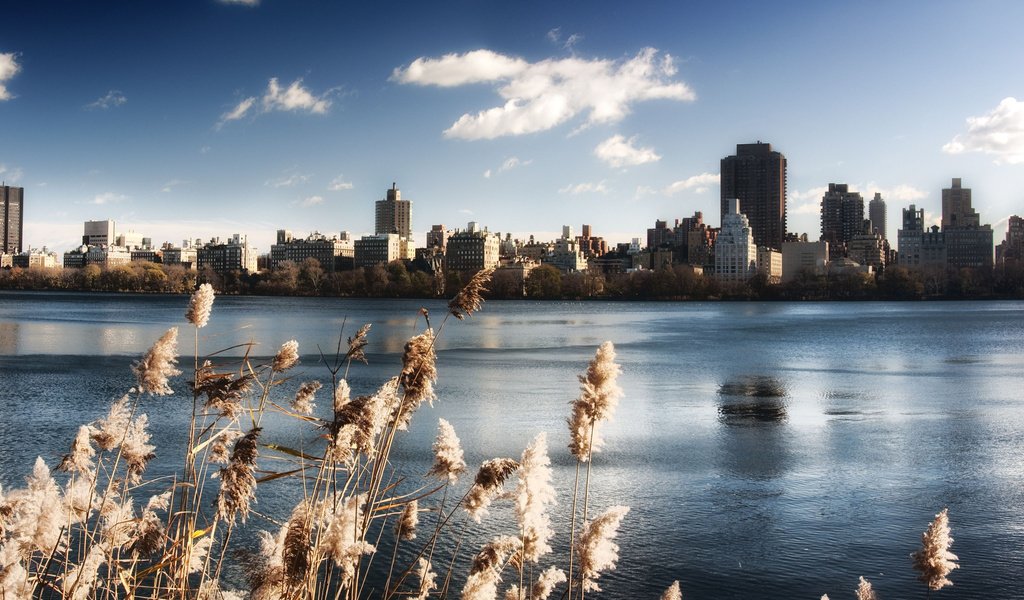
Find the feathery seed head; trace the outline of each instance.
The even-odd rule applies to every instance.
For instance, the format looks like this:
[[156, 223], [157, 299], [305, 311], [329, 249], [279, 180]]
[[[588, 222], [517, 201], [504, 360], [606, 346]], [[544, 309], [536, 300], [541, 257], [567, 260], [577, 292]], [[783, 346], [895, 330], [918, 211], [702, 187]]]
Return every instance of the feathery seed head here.
[[257, 440], [262, 429], [256, 426], [236, 442], [228, 466], [220, 470], [221, 487], [216, 500], [216, 519], [223, 519], [233, 523], [237, 515], [241, 521], [245, 522], [255, 497], [256, 480], [254, 474], [258, 455]]
[[333, 404], [335, 416], [335, 420], [337, 420], [339, 414], [350, 401], [351, 390], [347, 380], [341, 378], [334, 392], [333, 400]]
[[283, 552], [282, 556], [286, 579], [288, 586], [294, 588], [300, 585], [305, 578], [310, 568], [309, 552], [312, 530], [309, 512], [309, 502], [303, 498], [293, 510], [291, 516], [285, 526], [286, 534], [284, 539]]
[[580, 560], [580, 572], [582, 580], [581, 586], [584, 591], [602, 591], [596, 582], [604, 570], [614, 570], [618, 559], [619, 546], [613, 541], [623, 518], [630, 511], [629, 507], [623, 506], [613, 506], [592, 521], [586, 524], [578, 541], [578, 549]]
[[598, 451], [603, 444], [595, 426], [601, 421], [610, 419], [623, 393], [616, 380], [622, 369], [615, 361], [616, 356], [613, 344], [608, 340], [598, 348], [585, 373], [579, 377], [581, 391], [579, 397], [573, 402], [572, 413], [569, 419], [570, 441], [569, 448], [574, 457], [583, 462], [590, 460], [592, 453]]
[[361, 529], [366, 498], [365, 494], [347, 497], [333, 512], [329, 512], [326, 518], [326, 532], [320, 537], [318, 549], [333, 559], [342, 572], [341, 585], [344, 588], [350, 587], [353, 583], [358, 563], [362, 554], [372, 554], [377, 550], [373, 545], [361, 540]]
[[100, 419], [97, 425], [92, 431], [92, 439], [101, 450], [111, 450], [119, 445], [131, 418], [131, 410], [129, 406], [130, 398], [126, 395], [113, 403], [106, 418]]
[[[434, 331], [428, 328], [424, 333], [413, 337], [405, 345], [403, 357], [403, 368], [400, 380], [404, 390], [403, 407], [403, 413], [408, 412], [410, 416], [420, 405], [424, 400], [431, 402], [436, 397], [433, 390], [433, 382], [437, 380], [436, 355], [434, 347]], [[403, 414], [403, 421], [407, 420]]]
[[564, 571], [552, 565], [542, 572], [538, 579], [534, 584], [532, 590], [532, 596], [533, 600], [546, 600], [550, 596], [556, 585], [567, 581], [567, 577]]
[[64, 456], [60, 464], [57, 469], [62, 471], [76, 473], [80, 475], [91, 475], [94, 465], [92, 459], [95, 455], [95, 451], [91, 443], [91, 437], [93, 434], [93, 429], [88, 425], [82, 425], [79, 429], [68, 454]]
[[948, 550], [954, 540], [950, 535], [948, 515], [948, 509], [944, 508], [935, 518], [928, 528], [922, 535], [922, 549], [910, 555], [914, 562], [913, 567], [920, 573], [919, 579], [928, 585], [929, 590], [935, 591], [954, 584], [947, 578], [950, 572], [960, 566], [956, 563], [958, 557]]
[[272, 370], [276, 372], [282, 372], [292, 368], [299, 362], [298, 343], [296, 340], [291, 340], [284, 343], [276, 354], [271, 366]]
[[488, 513], [487, 508], [495, 497], [500, 493], [505, 479], [519, 468], [519, 464], [515, 460], [506, 458], [496, 458], [485, 461], [481, 466], [477, 474], [473, 485], [467, 493], [464, 503], [464, 507], [468, 513], [477, 523], [481, 522], [481, 518]]
[[167, 330], [141, 359], [133, 364], [133, 370], [136, 375], [140, 391], [155, 395], [169, 395], [173, 393], [168, 384], [168, 378], [182, 373], [173, 367], [177, 362], [177, 328], [173, 327]]
[[490, 281], [495, 268], [479, 270], [448, 304], [450, 314], [461, 320], [467, 316], [471, 316], [473, 312], [479, 311], [483, 303], [482, 293], [487, 291], [486, 284]]
[[515, 510], [522, 534], [524, 558], [536, 564], [541, 557], [552, 550], [549, 542], [555, 533], [551, 526], [550, 517], [545, 510], [556, 502], [556, 492], [551, 482], [552, 472], [547, 451], [546, 433], [539, 433], [523, 453], [518, 472], [518, 483], [515, 494]]
[[859, 585], [855, 592], [856, 592], [857, 600], [878, 600], [877, 596], [873, 590], [870, 581], [866, 580], [863, 576], [859, 576]]
[[134, 485], [141, 482], [143, 473], [149, 461], [155, 457], [155, 446], [148, 444], [151, 437], [146, 430], [148, 423], [147, 415], [143, 414], [131, 421], [124, 434], [121, 446], [121, 453], [126, 465], [128, 483]]
[[215, 295], [213, 287], [208, 282], [200, 285], [191, 297], [186, 314], [186, 319], [197, 328], [202, 328], [207, 324], [211, 313]]
[[219, 373], [215, 372], [211, 363], [207, 360], [199, 369], [197, 373], [197, 381], [194, 385], [195, 393], [207, 396], [203, 407], [216, 411], [221, 415], [229, 419], [235, 419], [242, 411], [242, 401], [252, 388], [252, 384], [255, 378], [251, 372], [239, 375], [234, 373]]
[[661, 597], [661, 600], [682, 600], [682, 595], [679, 582], [678, 580], [675, 580], [669, 588], [667, 588]]
[[395, 527], [395, 532], [397, 537], [402, 540], [412, 540], [416, 538], [416, 529], [418, 522], [418, 500], [414, 499], [406, 504]]
[[447, 479], [449, 483], [455, 483], [461, 473], [465, 472], [466, 467], [460, 442], [452, 425], [443, 418], [439, 420], [438, 434], [432, 447], [435, 457], [433, 465], [427, 475], [436, 476], [442, 479]]
[[230, 459], [230, 450], [241, 436], [245, 435], [241, 430], [228, 428], [219, 433], [210, 445], [210, 452], [207, 458], [208, 462], [215, 464], [227, 464]]
[[367, 336], [372, 324], [365, 324], [356, 332], [355, 336], [348, 338], [349, 349], [347, 353], [347, 358], [354, 361], [359, 361], [368, 364], [364, 350], [368, 342]]
[[416, 595], [412, 600], [427, 600], [430, 591], [437, 588], [436, 580], [437, 574], [432, 571], [431, 563], [426, 558], [419, 558], [417, 562], [416, 575], [420, 582]]
[[293, 410], [297, 413], [305, 415], [312, 415], [315, 409], [314, 398], [316, 392], [323, 386], [319, 381], [303, 382], [296, 394], [291, 406]]

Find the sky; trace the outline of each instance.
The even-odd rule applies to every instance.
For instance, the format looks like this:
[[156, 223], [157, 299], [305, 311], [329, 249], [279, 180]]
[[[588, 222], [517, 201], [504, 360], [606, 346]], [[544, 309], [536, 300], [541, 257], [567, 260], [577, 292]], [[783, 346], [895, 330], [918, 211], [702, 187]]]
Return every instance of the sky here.
[[354, 3], [312, 0], [113, 0], [98, 2], [34, 0], [0, 3], [0, 180], [25, 188], [25, 242], [62, 252], [79, 244], [85, 220], [114, 219], [119, 231], [132, 230], [160, 242], [241, 234], [265, 253], [280, 228], [299, 236], [347, 231], [356, 236], [373, 233], [373, 205], [394, 182], [413, 206], [413, 227], [421, 243], [432, 224], [464, 229], [469, 222], [520, 238], [554, 239], [567, 224], [578, 233], [583, 223], [612, 244], [642, 238], [657, 219], [673, 221], [702, 210], [706, 222], [719, 226], [719, 162], [741, 143], [768, 142], [788, 159], [788, 230], [820, 236], [820, 198], [828, 183], [846, 183], [869, 199], [879, 191], [888, 204], [888, 236], [894, 241], [903, 209], [914, 203], [936, 225], [941, 212], [941, 189], [958, 176], [973, 192], [974, 207], [1002, 240], [1008, 215], [1024, 213], [1024, 52], [1024, 2], [1010, 1], [717, 2], [484, 1]]

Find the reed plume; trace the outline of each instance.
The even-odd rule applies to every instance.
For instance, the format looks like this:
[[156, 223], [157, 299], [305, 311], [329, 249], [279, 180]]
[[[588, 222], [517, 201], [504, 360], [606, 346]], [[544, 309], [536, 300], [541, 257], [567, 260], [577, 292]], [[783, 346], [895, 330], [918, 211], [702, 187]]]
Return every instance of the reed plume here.
[[79, 429], [68, 454], [64, 456], [57, 469], [62, 471], [74, 473], [88, 477], [92, 475], [95, 465], [92, 459], [96, 453], [90, 441], [94, 430], [88, 425], [81, 425]]
[[142, 474], [148, 464], [155, 456], [155, 446], [149, 444], [151, 436], [146, 430], [149, 418], [143, 413], [131, 421], [125, 431], [121, 445], [121, 456], [126, 464], [126, 479], [129, 484], [134, 485], [142, 482]]
[[197, 328], [201, 328], [207, 325], [212, 309], [215, 293], [213, 287], [208, 282], [200, 285], [192, 295], [186, 313], [186, 319]]
[[207, 461], [212, 464], [227, 464], [230, 460], [230, 450], [238, 440], [244, 433], [237, 429], [229, 428], [217, 433], [210, 445], [210, 451], [207, 457]]
[[675, 580], [670, 587], [665, 590], [661, 597], [661, 600], [682, 600], [682, 595], [679, 581]]
[[957, 563], [958, 557], [948, 550], [954, 540], [950, 535], [948, 515], [948, 509], [944, 508], [935, 518], [928, 528], [922, 535], [922, 549], [912, 554], [913, 566], [920, 574], [918, 578], [928, 586], [929, 590], [935, 591], [954, 584], [947, 578], [951, 571], [960, 567]]
[[72, 568], [64, 577], [61, 585], [63, 593], [63, 598], [69, 598], [73, 600], [86, 600], [90, 595], [96, 583], [100, 568], [106, 561], [109, 549], [101, 544], [93, 544], [89, 548], [83, 561], [78, 565]]
[[857, 600], [879, 600], [876, 594], [873, 590], [870, 581], [866, 580], [863, 576], [859, 576], [859, 585], [855, 592], [856, 592]]
[[405, 344], [402, 362], [403, 366], [400, 382], [404, 392], [402, 407], [402, 422], [407, 425], [413, 413], [424, 401], [432, 404], [432, 400], [436, 398], [433, 388], [433, 383], [437, 380], [436, 355], [434, 348], [434, 332], [429, 328], [421, 334], [413, 337]]
[[[330, 456], [333, 460], [352, 463], [360, 453], [372, 458], [376, 454], [377, 438], [386, 425], [390, 416], [389, 408], [396, 404], [397, 378], [392, 378], [381, 387], [375, 394], [368, 396], [361, 396], [337, 406], [334, 421], [331, 425], [332, 435], [332, 444]], [[343, 391], [341, 383], [338, 390], [347, 395], [347, 383]]]
[[427, 600], [431, 591], [437, 588], [436, 580], [437, 574], [432, 571], [432, 564], [426, 559], [421, 557], [417, 561], [416, 574], [419, 581], [419, 585], [417, 589], [417, 595], [413, 597], [413, 600]]
[[229, 419], [235, 419], [241, 414], [243, 409], [242, 402], [251, 389], [256, 377], [251, 373], [238, 374], [232, 373], [215, 373], [212, 364], [206, 360], [196, 373], [196, 381], [194, 385], [195, 393], [206, 397], [204, 408], [214, 411]]
[[525, 595], [525, 590], [520, 590], [518, 585], [512, 585], [505, 595], [505, 600], [526, 600], [527, 596], [531, 600], [547, 600], [558, 584], [566, 582], [567, 579], [564, 571], [552, 566], [542, 572], [530, 590], [529, 596]]
[[495, 269], [491, 268], [478, 271], [471, 279], [456, 295], [448, 304], [450, 314], [461, 320], [475, 312], [479, 311], [483, 303], [482, 294], [487, 291], [486, 284], [490, 281]]
[[375, 546], [361, 539], [361, 529], [364, 518], [365, 494], [347, 497], [332, 510], [329, 509], [325, 519], [325, 531], [320, 540], [320, 550], [333, 559], [342, 572], [340, 584], [343, 589], [352, 586], [361, 555], [377, 552]]
[[286, 532], [282, 552], [282, 556], [286, 585], [293, 588], [299, 585], [306, 577], [310, 569], [310, 560], [309, 555], [311, 535], [309, 504], [304, 498], [293, 510], [291, 515], [284, 528]]
[[272, 362], [271, 369], [275, 372], [282, 372], [291, 369], [299, 362], [298, 343], [295, 339], [283, 343]]
[[368, 342], [367, 336], [372, 324], [364, 324], [356, 333], [354, 336], [348, 338], [349, 349], [347, 353], [347, 358], [353, 361], [358, 361], [368, 365], [364, 350]]
[[427, 475], [445, 479], [450, 483], [455, 483], [460, 475], [466, 471], [466, 464], [464, 460], [460, 441], [452, 425], [446, 419], [439, 419], [438, 434], [432, 446], [434, 454], [434, 462]]
[[596, 581], [604, 570], [614, 570], [618, 559], [619, 546], [614, 542], [620, 523], [630, 509], [625, 506], [614, 506], [584, 526], [579, 538], [577, 550], [578, 551], [582, 591], [602, 591]]
[[494, 458], [486, 461], [482, 464], [470, 489], [467, 493], [464, 502], [464, 507], [471, 518], [478, 523], [488, 513], [487, 508], [495, 497], [501, 492], [505, 479], [519, 468], [519, 464], [515, 460], [506, 458]]
[[603, 444], [596, 431], [596, 425], [601, 421], [610, 419], [623, 393], [616, 380], [622, 369], [614, 362], [616, 357], [613, 343], [607, 340], [598, 349], [589, 364], [586, 373], [578, 377], [580, 382], [580, 395], [573, 403], [571, 416], [569, 420], [570, 440], [569, 448], [574, 457], [583, 462], [588, 462], [593, 452], [598, 451]]
[[479, 553], [475, 556], [461, 596], [463, 600], [494, 600], [497, 594], [497, 586], [500, 581], [500, 573], [506, 562], [510, 561], [521, 564], [521, 561], [516, 561], [517, 555], [521, 549], [521, 543], [519, 539], [509, 536], [498, 536], [483, 547]]
[[217, 497], [215, 518], [234, 523], [237, 516], [244, 524], [248, 516], [251, 504], [255, 499], [256, 480], [254, 475], [258, 453], [257, 441], [262, 428], [255, 427], [243, 436], [236, 442], [228, 465], [220, 470], [221, 486]]
[[170, 501], [171, 491], [151, 497], [138, 520], [127, 544], [128, 552], [138, 557], [146, 557], [153, 554], [162, 547], [165, 535], [164, 522], [158, 515], [156, 511], [167, 510]]
[[304, 415], [312, 415], [315, 409], [315, 393], [323, 386], [319, 381], [303, 382], [296, 393], [291, 405], [292, 408], [296, 413]]
[[419, 507], [418, 500], [415, 499], [408, 502], [405, 506], [395, 527], [395, 531], [396, 535], [399, 539], [408, 541], [416, 539], [416, 528], [418, 524], [419, 516]]
[[546, 433], [540, 433], [524, 451], [518, 471], [518, 482], [515, 494], [515, 512], [522, 532], [523, 552], [524, 559], [537, 564], [542, 556], [552, 551], [549, 542], [555, 533], [551, 526], [550, 516], [546, 513], [548, 506], [556, 504], [556, 492], [551, 482], [552, 472], [547, 451]]
[[172, 327], [153, 345], [140, 361], [133, 364], [133, 370], [137, 377], [139, 390], [152, 395], [171, 395], [173, 391], [168, 384], [168, 378], [182, 373], [173, 367], [177, 362], [177, 327]]
[[117, 447], [120, 443], [131, 419], [131, 410], [129, 406], [130, 399], [126, 394], [111, 405], [107, 416], [99, 420], [96, 427], [92, 429], [92, 439], [101, 450], [109, 451]]

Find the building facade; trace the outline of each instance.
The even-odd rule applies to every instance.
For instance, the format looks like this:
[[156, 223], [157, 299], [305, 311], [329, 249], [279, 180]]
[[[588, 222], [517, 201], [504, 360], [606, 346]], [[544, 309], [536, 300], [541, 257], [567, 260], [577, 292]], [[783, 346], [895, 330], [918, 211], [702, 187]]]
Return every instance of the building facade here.
[[923, 209], [918, 209], [913, 203], [907, 208], [902, 210], [902, 226], [898, 233], [898, 266], [909, 268], [915, 268], [921, 266], [922, 250], [922, 240], [924, 233], [925, 218]]
[[826, 275], [829, 263], [828, 243], [823, 241], [814, 242], [800, 241], [783, 243], [782, 252], [782, 282], [786, 283], [795, 279], [802, 273], [818, 276]]
[[354, 264], [355, 268], [364, 267], [371, 267], [377, 265], [385, 265], [400, 258], [402, 248], [400, 236], [394, 233], [388, 234], [379, 234], [371, 236], [364, 236], [354, 242]]
[[411, 208], [412, 200], [402, 200], [400, 191], [393, 182], [392, 188], [387, 190], [385, 198], [375, 203], [375, 234], [397, 234], [406, 239], [411, 238]]
[[863, 230], [864, 216], [864, 202], [862, 197], [858, 192], [850, 192], [847, 184], [830, 183], [821, 201], [821, 240], [828, 242], [831, 255], [829, 259], [834, 260], [847, 255], [849, 242]]
[[887, 213], [886, 204], [880, 193], [876, 192], [873, 198], [869, 203], [869, 207], [868, 211], [871, 231], [881, 235], [883, 239], [887, 240]]
[[1024, 219], [1017, 215], [1011, 215], [1008, 220], [1008, 227], [1005, 240], [996, 247], [996, 264], [1003, 265], [1010, 261], [1019, 261], [1024, 259]]
[[735, 198], [740, 200], [757, 246], [764, 246], [780, 250], [786, 234], [786, 194], [787, 160], [781, 153], [772, 150], [771, 144], [758, 142], [753, 144], [738, 144], [735, 155], [721, 159], [720, 185], [721, 191], [721, 211], [723, 222], [728, 212], [728, 202]]
[[218, 274], [230, 273], [235, 271], [249, 273], [257, 272], [257, 254], [255, 248], [248, 245], [247, 238], [235, 233], [226, 243], [222, 243], [216, 238], [197, 250], [197, 265], [200, 270], [208, 267]]
[[727, 211], [723, 216], [721, 229], [717, 237], [715, 247], [715, 275], [721, 281], [742, 283], [747, 281], [756, 274], [758, 248], [753, 236], [752, 228], [745, 214], [740, 213], [741, 202], [739, 199], [730, 199], [725, 207]]
[[24, 223], [24, 187], [14, 187], [0, 184], [0, 254], [14, 254], [21, 253], [23, 249]]
[[500, 249], [500, 239], [498, 235], [489, 232], [486, 228], [481, 230], [476, 222], [470, 222], [466, 230], [457, 231], [448, 237], [445, 252], [445, 268], [450, 272], [477, 271], [497, 267], [499, 263]]
[[103, 220], [99, 221], [84, 221], [83, 230], [82, 244], [88, 246], [98, 246], [115, 245], [116, 239], [115, 222], [112, 220]]
[[346, 265], [350, 268], [355, 252], [354, 242], [348, 232], [341, 232], [340, 236], [328, 237], [318, 232], [313, 232], [304, 239], [293, 239], [291, 233], [285, 230], [278, 230], [277, 235], [277, 243], [271, 246], [269, 265], [272, 270], [278, 268], [283, 262], [288, 261], [299, 264], [309, 258], [316, 259], [325, 271], [332, 272], [343, 269]]
[[942, 212], [943, 216], [942, 227], [946, 249], [947, 265], [957, 268], [968, 267], [974, 268], [991, 267], [993, 263], [993, 233], [989, 224], [982, 225], [978, 213], [973, 209], [971, 189], [962, 187], [961, 178], [953, 178], [951, 187], [942, 189]]

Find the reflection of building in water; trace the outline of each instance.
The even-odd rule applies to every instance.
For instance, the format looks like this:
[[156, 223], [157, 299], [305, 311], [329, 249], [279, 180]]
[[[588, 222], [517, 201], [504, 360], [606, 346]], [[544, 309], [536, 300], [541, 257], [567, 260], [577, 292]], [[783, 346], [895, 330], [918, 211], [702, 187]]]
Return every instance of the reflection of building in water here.
[[16, 323], [0, 322], [0, 355], [18, 355], [19, 342], [19, 325]]
[[792, 467], [792, 453], [788, 446], [789, 431], [783, 426], [787, 420], [786, 400], [788, 393], [784, 384], [778, 379], [768, 376], [744, 376], [724, 382], [719, 388], [719, 421], [722, 425], [719, 437], [722, 443], [721, 456], [722, 468], [743, 478], [756, 479], [768, 479], [781, 476]]

